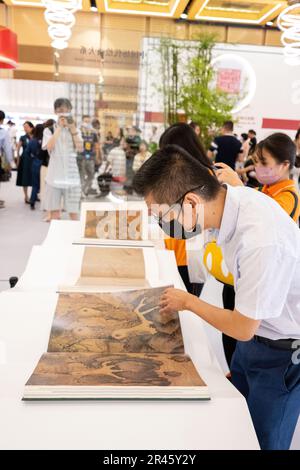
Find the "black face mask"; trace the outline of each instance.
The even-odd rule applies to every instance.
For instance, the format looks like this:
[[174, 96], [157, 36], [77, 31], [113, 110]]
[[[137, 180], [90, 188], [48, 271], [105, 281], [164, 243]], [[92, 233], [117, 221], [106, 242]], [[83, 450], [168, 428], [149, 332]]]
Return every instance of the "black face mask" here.
[[[162, 217], [159, 216], [158, 223], [161, 228], [166, 234], [172, 238], [180, 240], [187, 240], [192, 238], [202, 233], [202, 229], [201, 225], [197, 223], [198, 221], [198, 215], [197, 220], [195, 225], [192, 231], [185, 231], [184, 227], [178, 220], [180, 213], [179, 213], [177, 219], [173, 219], [169, 222], [165, 222]], [[199, 188], [202, 188], [202, 186], [197, 186], [188, 191], [179, 198], [175, 203], [176, 204], [180, 203], [181, 207], [181, 211], [185, 196], [190, 192], [194, 191]], [[165, 215], [169, 212], [169, 209]]]
[[185, 231], [184, 227], [183, 226], [178, 220], [179, 219], [173, 219], [169, 222], [165, 222], [162, 218], [159, 218], [158, 223], [161, 228], [166, 234], [172, 238], [181, 240], [185, 240], [190, 239], [202, 233], [202, 229], [201, 225], [196, 223], [196, 224], [192, 231]]

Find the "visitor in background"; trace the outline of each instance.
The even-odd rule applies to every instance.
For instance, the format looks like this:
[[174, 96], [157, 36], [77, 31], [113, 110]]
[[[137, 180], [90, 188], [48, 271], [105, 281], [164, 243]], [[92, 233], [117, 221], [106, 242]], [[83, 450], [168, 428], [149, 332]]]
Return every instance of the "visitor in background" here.
[[295, 138], [296, 152], [296, 160], [295, 165], [291, 173], [294, 181], [297, 187], [299, 188], [300, 178], [300, 127], [297, 131]]
[[248, 132], [248, 136], [250, 140], [250, 144], [249, 155], [252, 155], [254, 152], [256, 148], [257, 143], [256, 132], [255, 130], [251, 129]]
[[98, 118], [93, 118], [92, 123], [92, 128], [93, 128], [97, 135], [98, 140], [99, 144], [101, 140], [101, 133], [100, 135], [101, 126], [100, 122]]
[[[45, 190], [46, 182], [45, 182], [48, 169], [49, 162], [50, 156], [48, 150], [42, 148], [40, 152], [42, 157], [42, 163], [40, 171], [40, 190], [39, 197], [41, 201], [41, 209], [45, 211]], [[49, 119], [43, 124], [45, 128], [43, 129], [48, 128], [53, 135], [54, 133], [54, 126], [56, 121], [53, 119]], [[46, 215], [43, 220], [45, 222], [50, 222], [50, 213], [51, 212], [47, 211]]]
[[226, 121], [222, 128], [222, 135], [215, 138], [210, 147], [208, 151], [208, 156], [212, 161], [214, 158], [216, 163], [221, 162], [225, 163], [233, 169], [235, 169], [236, 162], [238, 158], [243, 152], [242, 143], [233, 135], [234, 125], [232, 121]]
[[154, 125], [153, 127], [152, 125], [151, 133], [149, 139], [149, 149], [152, 154], [158, 148], [159, 144], [159, 138], [158, 127]]
[[123, 128], [119, 128], [117, 133], [113, 140], [113, 147], [117, 147], [121, 145], [120, 144], [121, 141], [124, 137], [124, 132]]
[[[298, 222], [300, 211], [300, 205], [298, 187], [293, 180], [290, 179], [290, 170], [295, 166], [296, 152], [296, 147], [290, 137], [282, 133], [275, 133], [262, 141], [257, 145], [255, 153], [252, 156], [257, 179], [260, 185], [259, 190], [276, 201], [289, 216], [296, 222]], [[233, 186], [243, 185], [237, 174], [231, 168], [221, 164], [215, 164], [221, 167], [216, 173], [220, 182], [229, 184]], [[232, 284], [224, 284], [223, 293], [223, 298], [224, 308], [234, 310], [235, 304], [235, 293], [232, 276]], [[229, 368], [236, 345], [236, 340], [224, 334], [223, 335], [223, 344], [225, 354]], [[223, 255], [219, 262], [222, 263]]]
[[120, 190], [122, 187], [126, 179], [126, 155], [125, 150], [127, 145], [124, 136], [120, 141], [119, 146], [113, 148], [109, 153], [107, 157], [107, 161], [106, 166], [104, 172], [110, 171], [113, 177], [112, 180], [114, 184], [111, 186], [115, 189]]
[[246, 161], [248, 158], [249, 153], [250, 149], [250, 139], [247, 133], [243, 133], [242, 132], [240, 141], [241, 140], [243, 152], [242, 157], [243, 161]]
[[103, 146], [103, 152], [104, 156], [107, 156], [109, 152], [113, 147], [114, 142], [114, 138], [112, 133], [113, 132], [109, 131], [108, 132], [105, 139]]
[[16, 156], [17, 140], [17, 129], [15, 124], [13, 121], [9, 120], [7, 123], [8, 129], [8, 131], [10, 138], [13, 154], [13, 158], [16, 165], [17, 162]]
[[36, 201], [38, 201], [38, 195], [40, 191], [40, 171], [42, 164], [43, 159], [42, 150], [42, 144], [44, 128], [44, 124], [38, 124], [34, 129], [32, 137], [25, 150], [25, 151], [29, 156], [32, 160], [32, 188], [30, 200], [30, 206], [32, 210], [34, 210]]
[[140, 142], [141, 144], [140, 129], [136, 126], [130, 127], [129, 133], [126, 138], [126, 183], [123, 188], [130, 194], [132, 191], [133, 167], [133, 162], [135, 157], [139, 150]]
[[191, 121], [189, 124], [189, 125], [195, 132], [198, 137], [200, 137], [201, 133], [201, 129], [199, 124], [197, 122]]
[[72, 107], [71, 102], [66, 98], [60, 98], [54, 101], [54, 111], [58, 118], [57, 122], [54, 126], [54, 133], [48, 128], [44, 129], [42, 146], [44, 150], [48, 150], [50, 157], [46, 180], [45, 203], [45, 209], [50, 212], [50, 219], [59, 219], [62, 207], [69, 213], [70, 219], [77, 220], [78, 216], [81, 192], [80, 185], [80, 180], [76, 157], [78, 152], [83, 152], [82, 138], [79, 131], [76, 127], [74, 120], [71, 115]]
[[[190, 154], [194, 158], [207, 168], [213, 173], [212, 165], [207, 156], [201, 141], [197, 136], [192, 127], [185, 123], [176, 123], [168, 128], [161, 136], [159, 144], [160, 149], [162, 149], [167, 145], [171, 144], [180, 146]], [[186, 248], [186, 241], [173, 238], [166, 238], [165, 243], [166, 249], [174, 251], [176, 259], [178, 270], [188, 292], [200, 297], [203, 286], [203, 283], [191, 283], [188, 270], [188, 262]], [[201, 262], [199, 254], [199, 263]]]
[[79, 153], [77, 159], [78, 166], [80, 175], [81, 185], [81, 189], [84, 196], [88, 196], [91, 191], [93, 181], [95, 174], [95, 167], [96, 163], [100, 166], [100, 149], [97, 134], [92, 127], [91, 118], [89, 115], [84, 115], [80, 129], [83, 142], [83, 152]]
[[21, 136], [17, 146], [17, 178], [16, 182], [17, 186], [23, 187], [24, 195], [24, 203], [30, 204], [28, 193], [28, 187], [32, 187], [32, 160], [30, 156], [26, 151], [26, 149], [32, 137], [34, 126], [30, 121], [26, 121], [23, 125], [23, 127], [25, 134]]
[[147, 145], [146, 141], [142, 140], [139, 147], [139, 152], [135, 155], [133, 163], [133, 170], [134, 172], [138, 171], [138, 170], [149, 157], [150, 159], [151, 154], [148, 149], [148, 145]]
[[[238, 340], [232, 363], [232, 384], [245, 396], [261, 448], [265, 450], [282, 450], [289, 449], [300, 412], [300, 367], [298, 363], [300, 332], [300, 233], [296, 224], [271, 198], [259, 192], [242, 187], [223, 186], [211, 172], [178, 146], [166, 146], [154, 154], [135, 175], [133, 186], [136, 192], [145, 198], [150, 213], [154, 214], [166, 229], [173, 223], [180, 227], [181, 236], [195, 236], [202, 231], [214, 231], [225, 255], [225, 260], [230, 271], [235, 273], [236, 303], [234, 311], [217, 307], [179, 289], [167, 288], [160, 299], [160, 314], [168, 316], [177, 312], [191, 311], [220, 331]], [[273, 177], [284, 176], [290, 163], [286, 162], [274, 170]], [[198, 216], [199, 209], [204, 206], [204, 221], [200, 227]], [[263, 161], [269, 160], [263, 146]]]
[[[5, 161], [7, 171], [8, 170], [10, 170], [13, 159], [13, 155], [12, 148], [8, 131], [4, 128], [3, 124], [5, 117], [5, 113], [2, 111], [0, 111], [0, 175], [4, 170], [3, 166]], [[5, 207], [5, 202], [2, 200], [0, 200], [0, 209]]]

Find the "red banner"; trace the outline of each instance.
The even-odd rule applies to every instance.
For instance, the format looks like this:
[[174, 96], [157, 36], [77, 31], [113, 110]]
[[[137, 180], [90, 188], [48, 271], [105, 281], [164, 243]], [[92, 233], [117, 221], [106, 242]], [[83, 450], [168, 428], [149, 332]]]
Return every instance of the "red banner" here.
[[13, 69], [17, 67], [18, 54], [17, 43], [17, 35], [7, 28], [0, 27], [0, 69]]

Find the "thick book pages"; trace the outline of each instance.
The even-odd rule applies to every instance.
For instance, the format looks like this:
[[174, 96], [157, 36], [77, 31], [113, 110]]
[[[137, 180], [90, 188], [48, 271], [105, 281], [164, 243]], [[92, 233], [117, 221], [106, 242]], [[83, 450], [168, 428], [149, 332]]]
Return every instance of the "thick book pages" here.
[[65, 293], [59, 295], [48, 346], [48, 352], [42, 356], [33, 374], [25, 386], [24, 400], [49, 399], [200, 399], [208, 399], [209, 395], [205, 384], [196, 371], [189, 357], [184, 354], [184, 347], [178, 312], [162, 316], [159, 311], [159, 299], [166, 287], [110, 293]]
[[159, 277], [159, 273], [158, 264], [154, 248], [128, 247], [78, 246], [72, 246], [69, 262], [69, 269], [62, 283], [58, 288], [58, 292], [95, 292], [120, 290], [124, 287], [132, 289], [145, 288], [149, 287], [158, 281]]
[[148, 239], [149, 228], [148, 219], [148, 210], [145, 202], [137, 201], [127, 201], [129, 202], [113, 203], [102, 202], [96, 203], [82, 203], [81, 208], [80, 226], [81, 238], [74, 241], [75, 244], [106, 245], [131, 246], [153, 246], [153, 242]]

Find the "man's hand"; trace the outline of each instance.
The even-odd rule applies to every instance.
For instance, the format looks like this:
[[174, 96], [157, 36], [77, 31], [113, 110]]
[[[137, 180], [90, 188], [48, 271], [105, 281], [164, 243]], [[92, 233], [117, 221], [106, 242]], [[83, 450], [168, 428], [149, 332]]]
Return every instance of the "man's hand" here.
[[243, 184], [238, 175], [232, 168], [227, 165], [223, 163], [215, 163], [216, 168], [217, 167], [221, 169], [216, 170], [215, 173], [220, 183], [226, 183], [232, 186], [243, 186]]
[[161, 314], [166, 314], [173, 313], [179, 311], [186, 310], [187, 308], [188, 300], [191, 294], [189, 294], [182, 290], [171, 288], [167, 288], [164, 292], [160, 299], [159, 305]]

